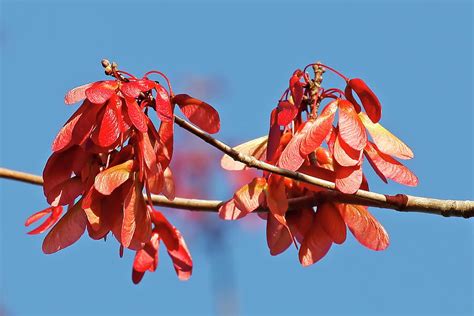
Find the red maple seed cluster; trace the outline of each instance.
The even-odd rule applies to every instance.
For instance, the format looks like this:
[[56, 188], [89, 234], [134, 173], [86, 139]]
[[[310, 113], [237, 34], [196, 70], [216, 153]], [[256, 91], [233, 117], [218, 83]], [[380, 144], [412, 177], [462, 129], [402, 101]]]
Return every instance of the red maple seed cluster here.
[[[138, 284], [146, 271], [154, 271], [157, 266], [160, 240], [165, 245], [180, 279], [189, 279], [192, 271], [192, 259], [182, 235], [159, 211], [154, 209], [151, 200], [151, 194], [164, 194], [170, 201], [175, 198], [175, 186], [169, 165], [173, 154], [174, 106], [178, 105], [182, 113], [193, 123], [208, 133], [215, 133], [221, 128], [218, 112], [208, 104], [184, 94], [174, 95], [169, 81], [161, 72], [153, 71], [147, 73], [140, 79], [114, 68], [112, 74], [116, 79], [91, 83], [76, 88], [68, 92], [65, 98], [65, 104], [73, 104], [83, 100], [82, 104], [61, 129], [53, 142], [52, 149], [53, 153], [48, 160], [43, 173], [45, 195], [50, 207], [29, 217], [24, 225], [28, 226], [49, 214], [48, 218], [28, 234], [39, 234], [51, 228], [43, 242], [43, 251], [48, 254], [56, 252], [76, 242], [86, 230], [92, 239], [105, 239], [110, 231], [120, 244], [120, 255], [125, 247], [136, 251], [132, 276], [133, 282]], [[168, 89], [147, 77], [152, 74], [162, 75], [168, 84]], [[150, 108], [155, 110], [160, 121], [158, 131], [149, 116]], [[63, 206], [68, 206], [67, 211], [62, 218]]]
[[[303, 70], [296, 70], [289, 81], [289, 86], [271, 114], [269, 134], [235, 147], [237, 151], [245, 153], [285, 169], [296, 171], [335, 183], [336, 190], [348, 194], [353, 194], [359, 189], [370, 190], [362, 170], [364, 156], [383, 181], [389, 179], [408, 186], [416, 186], [419, 180], [413, 173], [394, 158], [407, 159], [413, 158], [413, 154], [409, 147], [378, 123], [381, 117], [381, 104], [376, 96], [363, 80], [348, 78], [332, 68], [321, 64], [310, 64]], [[274, 174], [264, 173], [263, 177], [256, 178], [236, 191], [233, 197], [219, 209], [220, 218], [231, 220], [239, 219], [260, 207], [266, 207], [271, 211], [260, 216], [267, 220], [267, 240], [271, 255], [276, 255], [284, 251], [294, 242], [300, 243], [299, 258], [303, 266], [311, 265], [326, 255], [333, 243], [342, 244], [346, 238], [346, 225], [361, 244], [373, 250], [383, 250], [389, 245], [389, 238], [384, 228], [368, 211], [366, 206], [337, 203], [329, 200], [320, 202], [315, 208], [309, 207], [288, 211], [288, 199], [306, 196], [326, 191], [319, 187], [290, 179]], [[324, 89], [317, 74], [327, 68], [343, 78], [346, 83], [345, 91], [335, 88]], [[234, 161], [228, 156], [224, 156], [221, 162], [223, 168], [229, 170], [243, 170], [246, 166]], [[316, 76], [312, 79], [305, 70], [313, 65]], [[366, 112], [354, 97], [355, 92]], [[324, 106], [319, 114], [319, 106]]]

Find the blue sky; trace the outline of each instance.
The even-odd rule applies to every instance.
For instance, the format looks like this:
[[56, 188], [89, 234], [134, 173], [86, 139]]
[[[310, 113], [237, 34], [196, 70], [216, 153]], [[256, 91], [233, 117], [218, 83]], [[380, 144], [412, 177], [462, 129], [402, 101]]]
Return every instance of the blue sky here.
[[[371, 187], [374, 191], [459, 199], [473, 199], [473, 50], [473, 6], [471, 1], [304, 2], [298, 1], [258, 2], [119, 2], [3, 1], [1, 12], [1, 99], [0, 104], [1, 166], [40, 174], [49, 155], [52, 140], [73, 109], [62, 104], [64, 93], [74, 86], [103, 78], [99, 62], [104, 56], [117, 61], [122, 68], [137, 75], [151, 69], [163, 70], [176, 84], [175, 90], [180, 91], [191, 75], [219, 79], [225, 89], [208, 99], [221, 113], [222, 129], [218, 137], [231, 142], [258, 137], [267, 132], [268, 115], [288, 83], [288, 78], [295, 69], [317, 60], [337, 68], [348, 76], [364, 78], [381, 99], [383, 106], [382, 123], [414, 149], [415, 159], [406, 163], [421, 178], [418, 188], [407, 188], [394, 183], [384, 184], [369, 172]], [[384, 252], [373, 252], [359, 245], [351, 236], [343, 246], [335, 246], [322, 261], [308, 268], [299, 266], [296, 249], [291, 249], [277, 257], [270, 256], [266, 245], [264, 228], [249, 231], [237, 223], [219, 222], [229, 233], [215, 238], [215, 246], [228, 248], [211, 256], [201, 235], [195, 233], [188, 241], [195, 264], [194, 274], [188, 283], [178, 281], [164, 252], [157, 272], [146, 275], [139, 287], [132, 284], [130, 275], [133, 256], [131, 251], [120, 260], [116, 242], [111, 239], [105, 243], [82, 238], [78, 243], [59, 253], [47, 256], [41, 253], [42, 236], [29, 237], [23, 225], [26, 216], [47, 206], [40, 187], [0, 180], [1, 254], [0, 303], [8, 315], [204, 315], [216, 313], [215, 284], [219, 290], [232, 287], [239, 315], [465, 315], [473, 314], [473, 221], [420, 214], [407, 214], [378, 209], [371, 210], [391, 235], [391, 246]], [[184, 236], [194, 229], [185, 223], [179, 223]], [[340, 82], [329, 76], [324, 80], [328, 85]], [[215, 198], [227, 198], [230, 193], [216, 192]]]

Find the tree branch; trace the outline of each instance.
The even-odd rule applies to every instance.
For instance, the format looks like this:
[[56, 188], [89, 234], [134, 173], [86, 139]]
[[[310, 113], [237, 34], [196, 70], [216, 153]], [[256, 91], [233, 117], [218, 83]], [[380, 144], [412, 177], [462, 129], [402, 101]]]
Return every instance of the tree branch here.
[[175, 115], [175, 123], [237, 161], [244, 163], [248, 166], [273, 173], [299, 181], [315, 185], [333, 191], [327, 192], [315, 193], [314, 199], [329, 198], [333, 201], [339, 201], [354, 204], [373, 206], [383, 208], [387, 208], [407, 212], [420, 212], [441, 215], [447, 217], [451, 216], [469, 218], [474, 216], [474, 201], [444, 200], [413, 196], [401, 194], [393, 195], [387, 195], [363, 190], [359, 190], [353, 195], [344, 194], [336, 191], [334, 183], [321, 179], [285, 169], [258, 160], [251, 156], [239, 152], [179, 117]]
[[[404, 195], [400, 194], [393, 196], [360, 190], [358, 192], [365, 192], [371, 195], [384, 197], [384, 201], [381, 201], [363, 196], [345, 194], [337, 191], [330, 191], [316, 192], [312, 195], [289, 199], [289, 209], [291, 210], [303, 207], [313, 206], [323, 201], [332, 201], [376, 207], [381, 208], [386, 208], [404, 212], [418, 212], [448, 216], [469, 218], [474, 216], [474, 201], [442, 200]], [[217, 212], [221, 205], [226, 201], [214, 200], [190, 199], [177, 197], [172, 201], [168, 200], [164, 195], [152, 195], [152, 201], [154, 205], [172, 208], [198, 211]], [[13, 170], [0, 167], [0, 178], [4, 178], [37, 185], [43, 185], [43, 180], [41, 176], [36, 175]], [[301, 174], [305, 180], [299, 180], [314, 184], [321, 182], [328, 182], [320, 179]], [[258, 208], [255, 212], [268, 212], [267, 208]], [[285, 173], [289, 170], [282, 169]]]

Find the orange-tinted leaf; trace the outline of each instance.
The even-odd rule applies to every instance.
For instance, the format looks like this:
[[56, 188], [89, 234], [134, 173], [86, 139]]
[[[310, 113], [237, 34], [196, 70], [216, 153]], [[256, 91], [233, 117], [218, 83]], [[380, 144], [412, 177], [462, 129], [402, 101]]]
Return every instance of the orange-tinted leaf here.
[[266, 186], [266, 178], [254, 178], [250, 183], [245, 185], [235, 192], [234, 197], [235, 204], [237, 208], [245, 212], [251, 212], [258, 208], [263, 203], [265, 199], [265, 195], [264, 190]]
[[387, 178], [404, 185], [410, 186], [414, 186], [418, 185], [418, 179], [409, 169], [393, 158], [379, 151], [375, 144], [368, 142], [365, 151], [366, 156], [369, 162], [379, 176], [385, 181], [387, 181], [383, 179]]
[[97, 191], [104, 195], [109, 195], [117, 188], [130, 178], [130, 176], [133, 166], [133, 160], [128, 160], [128, 161], [104, 170], [97, 175], [95, 179], [94, 186]]
[[277, 121], [279, 126], [285, 126], [291, 123], [298, 113], [298, 108], [294, 105], [288, 101], [280, 101], [278, 104]]
[[134, 98], [126, 98], [127, 109], [128, 115], [130, 119], [133, 124], [140, 132], [145, 133], [147, 130], [147, 119], [145, 114], [143, 113], [138, 104]]
[[383, 250], [389, 246], [389, 236], [383, 227], [368, 211], [366, 206], [353, 205], [349, 204], [338, 204], [338, 208], [343, 219], [356, 239], [363, 245], [373, 250]]
[[[327, 169], [322, 168], [315, 166], [302, 166], [298, 171], [298, 172], [318, 178], [332, 182], [335, 182], [335, 172]], [[304, 182], [300, 182], [300, 185], [305, 188], [312, 191], [317, 192], [325, 190], [325, 189], [315, 185]]]
[[[249, 141], [239, 145], [233, 148], [235, 150], [241, 153], [252, 156], [260, 160], [265, 160], [265, 156], [267, 145], [268, 140], [268, 136], [264, 136]], [[221, 168], [228, 170], [244, 170], [246, 167], [246, 165], [238, 161], [236, 161], [228, 155], [224, 155], [221, 160]]]
[[356, 92], [368, 116], [372, 121], [372, 122], [376, 123], [380, 120], [381, 116], [381, 106], [380, 102], [377, 97], [373, 92], [366, 84], [364, 81], [358, 78], [353, 79], [349, 80], [348, 84], [352, 90]]
[[347, 145], [341, 138], [340, 135], [338, 135], [334, 144], [333, 152], [335, 160], [339, 163], [339, 165], [347, 167], [356, 165], [360, 163], [362, 156], [363, 150], [356, 150]]
[[301, 154], [304, 156], [316, 150], [322, 143], [326, 139], [327, 135], [331, 132], [332, 126], [337, 108], [338, 101], [337, 100], [328, 104], [322, 111], [315, 121], [311, 122], [308, 130], [301, 143], [300, 150]]
[[89, 83], [76, 87], [71, 90], [66, 94], [64, 99], [65, 103], [66, 104], [70, 105], [80, 101], [86, 98], [86, 93], [84, 92], [94, 84], [95, 83]]
[[218, 132], [220, 128], [220, 120], [218, 112], [214, 108], [208, 104], [200, 100], [193, 98], [188, 95], [184, 94], [179, 94], [174, 97], [173, 100], [180, 108], [182, 112], [190, 121], [201, 129], [208, 133], [213, 134]]
[[[121, 242], [124, 247], [129, 247], [136, 243], [143, 243], [150, 239], [151, 233], [151, 219], [144, 198], [142, 194], [142, 190], [138, 181], [135, 181], [134, 185], [130, 189], [124, 201], [123, 210], [124, 212], [121, 233]], [[134, 243], [131, 243], [133, 239]]]
[[318, 147], [315, 152], [316, 159], [317, 163], [317, 166], [325, 169], [332, 170], [333, 170], [333, 160], [331, 154], [328, 149], [322, 147]]
[[336, 175], [335, 184], [336, 188], [340, 191], [347, 194], [352, 194], [356, 192], [360, 188], [362, 181], [363, 175], [362, 170], [360, 165], [350, 167], [346, 167], [340, 166], [336, 164], [335, 171]]
[[338, 210], [333, 203], [326, 202], [319, 205], [317, 209], [315, 220], [319, 222], [324, 230], [330, 237], [334, 243], [341, 244], [346, 240], [346, 225], [341, 216]]
[[355, 110], [353, 106], [349, 101], [345, 100], [338, 100], [339, 114], [339, 120], [338, 122], [339, 132], [338, 136], [349, 146], [355, 150], [360, 151], [365, 147], [367, 140], [367, 136], [365, 130], [365, 128]]
[[76, 242], [81, 237], [85, 230], [87, 223], [87, 219], [85, 214], [81, 207], [81, 201], [79, 201], [71, 208], [65, 214], [51, 230], [44, 239], [42, 249], [45, 254], [50, 254], [56, 252], [69, 246]]
[[85, 93], [89, 101], [95, 104], [102, 104], [106, 102], [115, 94], [118, 87], [118, 82], [114, 80], [107, 81], [101, 81], [93, 83], [92, 86], [85, 90]]
[[315, 218], [311, 227], [305, 236], [300, 248], [299, 253], [299, 259], [301, 263], [304, 267], [311, 265], [323, 258], [328, 252], [332, 244], [332, 240]]
[[285, 216], [284, 215], [288, 209], [288, 200], [285, 187], [284, 178], [273, 173], [268, 180], [268, 184], [265, 189], [266, 198], [266, 202], [271, 212], [275, 215]]
[[268, 214], [266, 230], [267, 244], [270, 250], [270, 255], [274, 256], [279, 254], [286, 250], [292, 243], [292, 238], [286, 226], [282, 224], [271, 214], [272, 213]]
[[388, 155], [394, 156], [401, 159], [410, 159], [414, 157], [412, 150], [398, 138], [389, 131], [383, 127], [380, 123], [374, 123], [369, 119], [365, 113], [362, 112], [358, 114], [363, 123], [369, 132], [372, 138], [380, 151]]
[[169, 200], [171, 201], [175, 199], [175, 184], [174, 180], [173, 175], [170, 168], [169, 167], [164, 170], [163, 174], [164, 178], [164, 182], [162, 192], [165, 197]]
[[248, 213], [238, 208], [235, 204], [235, 200], [233, 198], [228, 201], [220, 206], [219, 211], [219, 217], [224, 220], [236, 220], [241, 218], [247, 215]]

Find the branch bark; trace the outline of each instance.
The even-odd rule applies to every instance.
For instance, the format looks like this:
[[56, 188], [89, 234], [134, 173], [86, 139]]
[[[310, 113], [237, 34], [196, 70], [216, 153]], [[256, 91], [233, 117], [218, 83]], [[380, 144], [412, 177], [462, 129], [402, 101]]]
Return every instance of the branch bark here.
[[392, 195], [388, 195], [362, 190], [358, 190], [355, 194], [351, 195], [344, 194], [336, 191], [334, 183], [300, 173], [280, 168], [239, 152], [203, 131], [181, 118], [175, 115], [175, 123], [179, 126], [203, 140], [207, 143], [236, 160], [245, 164], [250, 167], [274, 173], [289, 178], [318, 186], [333, 191], [331, 192], [316, 193], [314, 199], [326, 198], [330, 198], [334, 201], [348, 202], [348, 203], [386, 208], [407, 212], [420, 212], [441, 215], [447, 217], [462, 217], [467, 218], [474, 217], [474, 201], [444, 200], [413, 196], [402, 194]]

